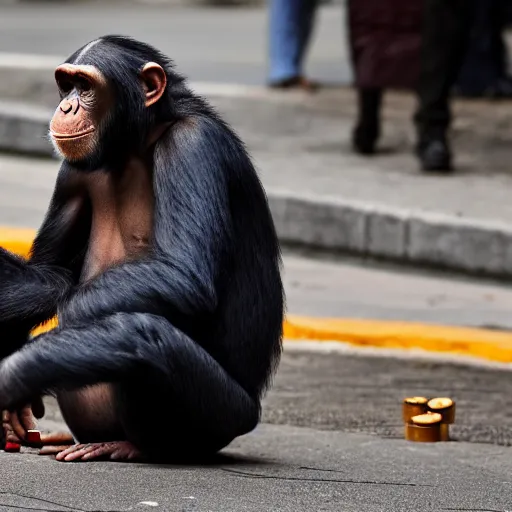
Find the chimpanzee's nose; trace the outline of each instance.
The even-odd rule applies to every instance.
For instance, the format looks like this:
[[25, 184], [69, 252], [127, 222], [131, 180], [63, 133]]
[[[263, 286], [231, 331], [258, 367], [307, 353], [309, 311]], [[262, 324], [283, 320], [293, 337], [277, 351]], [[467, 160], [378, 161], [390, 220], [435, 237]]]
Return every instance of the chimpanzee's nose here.
[[60, 109], [64, 114], [68, 114], [72, 109], [73, 107], [71, 103], [72, 102], [64, 101], [60, 103]]
[[66, 99], [63, 100], [60, 105], [60, 110], [66, 115], [73, 111], [73, 114], [76, 115], [80, 107], [80, 103], [79, 98], [73, 98], [68, 100]]

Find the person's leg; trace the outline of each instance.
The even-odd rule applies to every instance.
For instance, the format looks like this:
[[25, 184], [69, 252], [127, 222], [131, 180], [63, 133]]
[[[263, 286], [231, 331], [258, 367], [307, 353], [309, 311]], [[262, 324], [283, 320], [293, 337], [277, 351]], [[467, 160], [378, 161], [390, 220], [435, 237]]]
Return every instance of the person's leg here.
[[451, 155], [446, 136], [451, 122], [450, 93], [461, 67], [466, 51], [471, 21], [472, 3], [467, 0], [426, 0], [424, 18], [422, 60], [418, 90], [419, 105], [415, 118], [418, 134], [418, 154], [423, 170], [451, 170]]
[[499, 98], [512, 98], [512, 77], [510, 76], [508, 64], [509, 62], [509, 54], [507, 45], [505, 39], [505, 32], [509, 26], [508, 13], [508, 9], [510, 9], [509, 0], [498, 1], [493, 12], [493, 18], [495, 34], [494, 43], [496, 47], [496, 57], [497, 64], [496, 66], [499, 71], [499, 76], [497, 84], [485, 93], [488, 97]]
[[276, 86], [290, 86], [303, 84], [303, 63], [312, 32], [318, 0], [271, 0], [269, 8], [269, 84]]
[[379, 88], [358, 88], [358, 120], [353, 135], [353, 145], [355, 150], [360, 154], [369, 155], [375, 153], [375, 146], [380, 134], [380, 114], [383, 90]]
[[502, 35], [504, 13], [501, 4], [495, 1], [491, 2], [487, 0], [467, 0], [473, 2], [473, 13], [471, 33], [466, 56], [455, 87], [455, 94], [465, 97], [506, 97], [512, 94], [506, 71], [506, 50]]

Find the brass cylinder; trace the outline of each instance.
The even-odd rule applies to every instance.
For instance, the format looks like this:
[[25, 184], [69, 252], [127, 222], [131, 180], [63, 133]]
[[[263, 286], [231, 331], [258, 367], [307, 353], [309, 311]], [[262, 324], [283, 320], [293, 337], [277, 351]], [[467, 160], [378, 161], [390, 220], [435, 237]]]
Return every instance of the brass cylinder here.
[[446, 442], [450, 440], [449, 432], [450, 426], [448, 423], [441, 423], [440, 428], [441, 441]]
[[455, 421], [455, 412], [456, 408], [455, 403], [452, 399], [444, 397], [439, 398], [434, 398], [428, 401], [428, 409], [432, 412], [441, 414], [442, 418], [442, 423], [449, 424], [453, 424]]
[[405, 439], [409, 441], [418, 442], [440, 442], [442, 439], [441, 426], [442, 426], [441, 422], [442, 418], [440, 414], [427, 412], [427, 413], [412, 417], [410, 423], [405, 424]]
[[412, 417], [426, 413], [428, 410], [428, 399], [424, 397], [409, 397], [404, 399], [403, 404], [403, 421], [406, 423], [410, 423]]

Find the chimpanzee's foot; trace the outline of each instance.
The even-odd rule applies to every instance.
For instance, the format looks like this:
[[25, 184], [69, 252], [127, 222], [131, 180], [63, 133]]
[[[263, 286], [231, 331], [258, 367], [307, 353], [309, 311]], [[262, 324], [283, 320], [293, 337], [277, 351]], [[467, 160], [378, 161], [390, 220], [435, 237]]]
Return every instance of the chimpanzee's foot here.
[[64, 432], [56, 432], [52, 433], [46, 434], [41, 434], [41, 444], [43, 445], [39, 452], [39, 455], [56, 455], [61, 452], [71, 447], [75, 442], [75, 440], [71, 434]]
[[134, 461], [143, 459], [142, 453], [132, 444], [126, 441], [120, 442], [110, 442], [100, 443], [80, 444], [70, 447], [56, 455], [56, 460], [68, 462], [75, 461], [89, 461], [97, 459], [123, 461]]

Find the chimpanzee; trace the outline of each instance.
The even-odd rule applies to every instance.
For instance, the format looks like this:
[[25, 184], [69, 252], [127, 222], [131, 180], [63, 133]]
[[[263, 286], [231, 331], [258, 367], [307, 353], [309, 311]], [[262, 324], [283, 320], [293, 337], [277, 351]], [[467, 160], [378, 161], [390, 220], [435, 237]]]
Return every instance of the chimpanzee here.
[[[64, 435], [66, 446], [44, 447], [40, 453], [57, 453], [57, 460], [136, 459], [164, 462], [216, 453], [236, 438], [254, 429], [260, 419], [261, 399], [280, 360], [285, 297], [282, 284], [280, 248], [264, 191], [242, 142], [207, 102], [192, 92], [169, 59], [151, 46], [127, 37], [109, 35], [88, 43], [54, 71], [61, 99], [50, 124], [50, 138], [63, 160], [49, 208], [27, 261], [1, 249], [0, 263], [0, 409], [8, 411], [4, 422], [21, 441], [34, 418], [28, 404], [37, 404], [34, 415], [41, 416], [41, 396], [54, 393], [72, 435]], [[31, 328], [56, 315], [59, 320], [58, 328], [30, 339]], [[46, 436], [47, 444], [59, 443], [60, 436]]]

